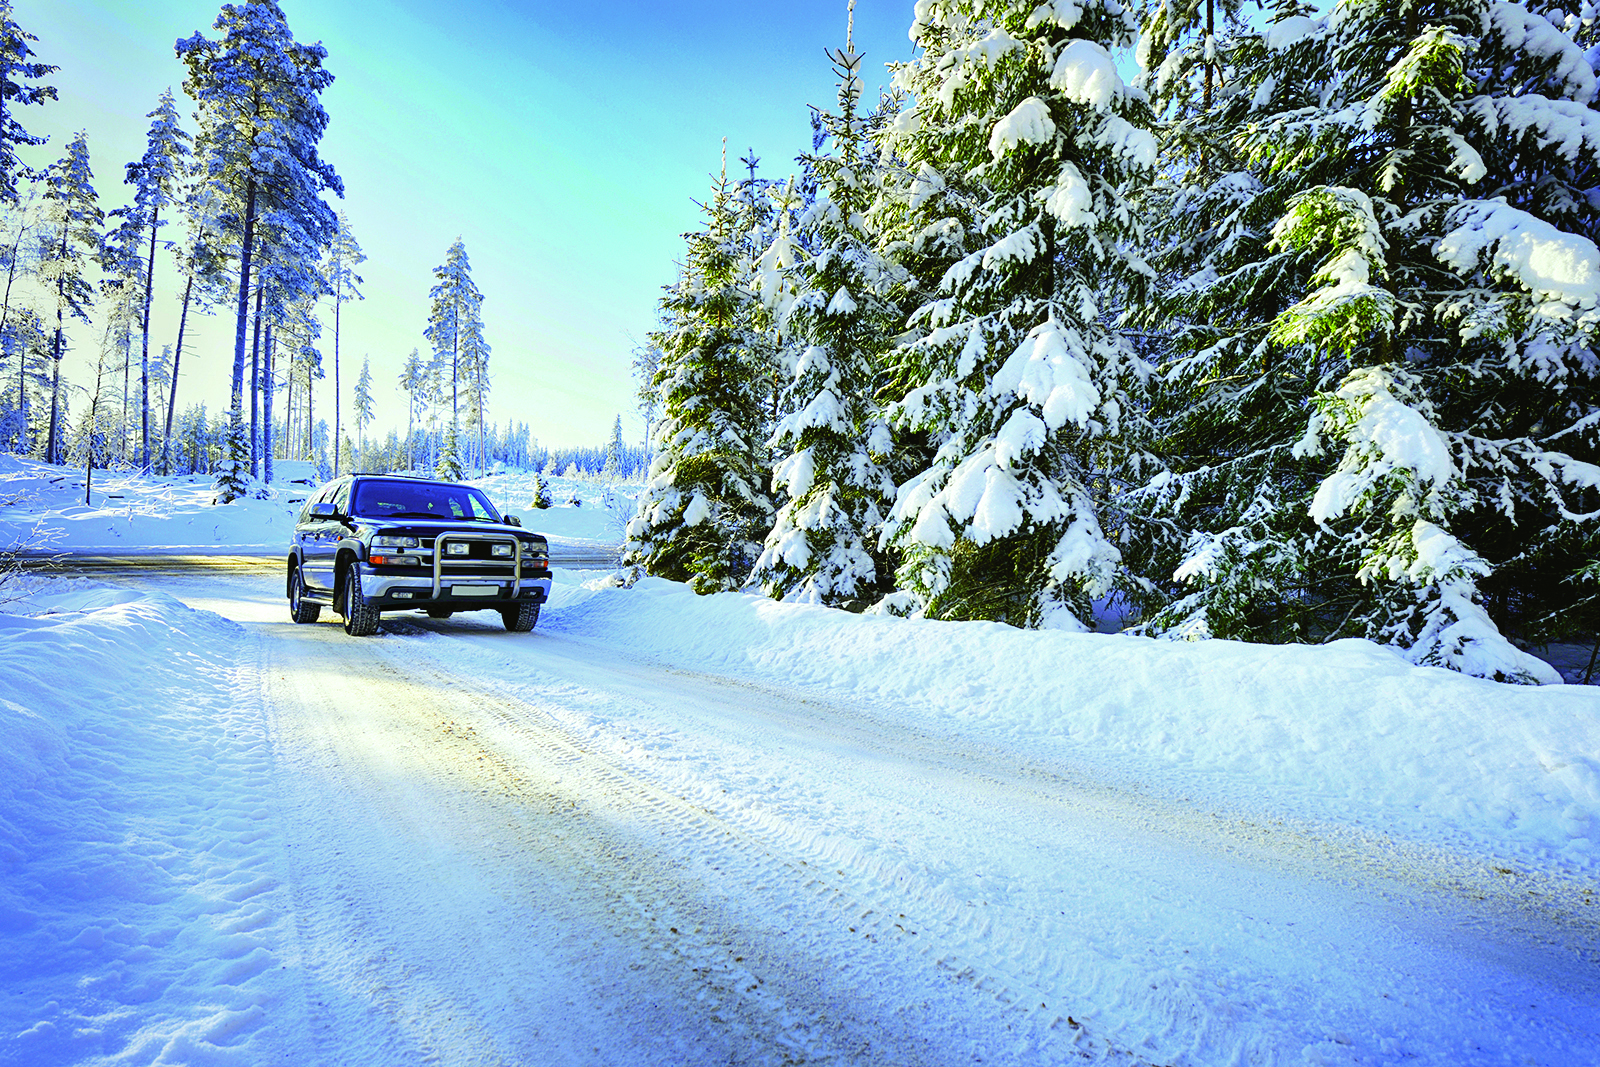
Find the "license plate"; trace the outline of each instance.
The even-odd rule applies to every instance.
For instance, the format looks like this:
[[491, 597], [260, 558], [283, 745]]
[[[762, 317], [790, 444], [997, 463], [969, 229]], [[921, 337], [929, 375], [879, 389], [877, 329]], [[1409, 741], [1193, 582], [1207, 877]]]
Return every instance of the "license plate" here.
[[498, 586], [490, 585], [453, 585], [451, 589], [451, 595], [457, 597], [491, 597], [497, 595], [500, 591]]

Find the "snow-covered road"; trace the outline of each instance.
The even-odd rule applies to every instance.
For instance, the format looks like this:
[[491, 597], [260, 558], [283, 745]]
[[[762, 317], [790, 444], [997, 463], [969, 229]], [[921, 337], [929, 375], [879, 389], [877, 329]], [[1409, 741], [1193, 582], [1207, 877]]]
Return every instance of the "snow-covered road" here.
[[232, 981], [253, 983], [250, 1007], [227, 1017], [252, 1033], [246, 1062], [324, 1064], [1064, 1063], [1497, 1063], [1600, 1063], [1600, 960], [1592, 880], [1531, 869], [1498, 869], [1482, 857], [1331, 825], [1222, 810], [1116, 771], [904, 719], [885, 702], [847, 701], [818, 687], [693, 672], [565, 627], [559, 604], [530, 636], [504, 633], [496, 617], [388, 618], [378, 638], [351, 640], [335, 624], [291, 625], [275, 578], [215, 571], [119, 577], [239, 622], [234, 710], [266, 737], [260, 764], [241, 771], [241, 851]]

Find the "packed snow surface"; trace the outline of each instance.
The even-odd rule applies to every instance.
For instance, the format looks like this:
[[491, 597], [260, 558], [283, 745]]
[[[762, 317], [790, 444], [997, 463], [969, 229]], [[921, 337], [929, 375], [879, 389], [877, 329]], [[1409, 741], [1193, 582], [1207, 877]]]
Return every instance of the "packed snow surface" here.
[[[1513, 687], [1422, 667], [1365, 641], [1278, 648], [865, 616], [734, 593], [698, 598], [681, 585], [627, 573], [557, 571], [557, 592], [533, 634], [504, 633], [497, 616], [387, 616], [377, 638], [348, 639], [335, 622], [289, 623], [279, 574], [127, 572], [104, 581], [18, 576], [1, 585], [0, 758], [0, 1066], [61, 1064], [952, 1063], [1594, 1064], [1600, 1043], [1600, 701], [1593, 686]], [[497, 503], [529, 515], [520, 474], [484, 479]], [[592, 501], [543, 511], [594, 515], [575, 535], [603, 539], [603, 486]], [[134, 515], [177, 531], [189, 505], [176, 490], [170, 513]]]

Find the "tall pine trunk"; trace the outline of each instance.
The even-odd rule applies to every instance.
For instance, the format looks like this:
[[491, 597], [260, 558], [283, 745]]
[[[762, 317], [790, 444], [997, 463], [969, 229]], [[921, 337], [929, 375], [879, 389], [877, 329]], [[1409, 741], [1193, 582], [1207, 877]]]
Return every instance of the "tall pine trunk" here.
[[194, 273], [192, 265], [187, 279], [170, 377], [168, 404], [163, 439], [163, 473], [170, 473], [170, 444], [175, 411], [176, 392], [186, 321], [192, 295]]
[[250, 451], [252, 477], [258, 476], [260, 472], [258, 442], [260, 438], [259, 428], [259, 398], [261, 390], [260, 359], [261, 335], [262, 327], [261, 318], [263, 302], [263, 293], [259, 280], [256, 285], [254, 323], [251, 356], [251, 434]]
[[[45, 459], [47, 463], [56, 463], [60, 386], [60, 365], [62, 357], [63, 315], [63, 304], [65, 297], [65, 276], [57, 281], [57, 319], [52, 346], [53, 374], [50, 411]], [[60, 258], [65, 259], [68, 240], [68, 229], [63, 225]]]
[[273, 478], [273, 410], [275, 353], [273, 328], [270, 323], [266, 326], [265, 337], [265, 373], [263, 381], [263, 480], [270, 484]]
[[129, 461], [129, 413], [131, 397], [131, 360], [129, 350], [131, 346], [131, 329], [126, 329], [121, 333], [122, 358], [124, 377], [122, 392], [121, 424], [119, 434], [119, 457], [124, 462]]
[[153, 276], [156, 252], [159, 211], [159, 206], [152, 213], [151, 235], [142, 313], [141, 396], [141, 421], [142, 441], [141, 464], [148, 469], [151, 465], [150, 434], [149, 358], [149, 322], [153, 291]]
[[[20, 227], [18, 239], [11, 249], [7, 281], [3, 305], [0, 305], [0, 344], [4, 344], [9, 318], [9, 301], [15, 276], [17, 259], [23, 234], [26, 232], [26, 227]], [[27, 355], [25, 348], [19, 348], [18, 395], [17, 410], [21, 415], [23, 444], [26, 448], [27, 430], [25, 374]]]
[[242, 421], [243, 413], [244, 371], [249, 317], [249, 303], [257, 191], [253, 176], [248, 180], [240, 262], [240, 278], [237, 301], [235, 347], [231, 386], [231, 412], [234, 419]]
[[342, 306], [342, 273], [336, 279], [335, 308], [334, 359], [335, 392], [334, 397], [334, 431], [332, 471], [334, 476], [338, 476], [341, 445], [342, 441], [340, 419], [340, 363], [339, 359], [340, 323], [340, 314]]

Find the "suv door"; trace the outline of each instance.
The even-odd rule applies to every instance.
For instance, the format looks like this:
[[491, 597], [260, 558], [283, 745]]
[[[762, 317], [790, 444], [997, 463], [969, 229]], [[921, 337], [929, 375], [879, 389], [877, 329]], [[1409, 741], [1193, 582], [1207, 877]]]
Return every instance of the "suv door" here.
[[313, 503], [333, 503], [336, 518], [309, 516], [309, 521], [300, 527], [298, 533], [303, 572], [307, 586], [326, 595], [331, 595], [334, 589], [335, 563], [338, 541], [347, 528], [340, 519], [348, 514], [349, 481], [340, 481], [325, 487]]

